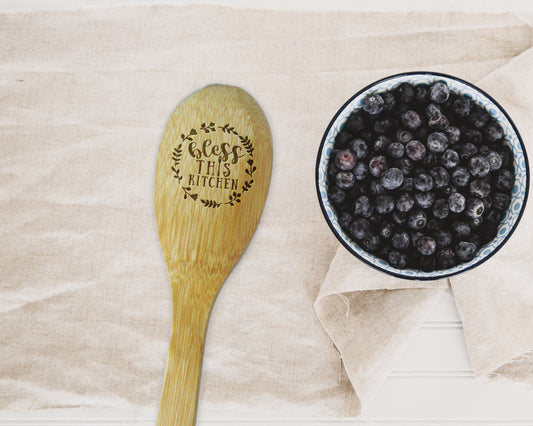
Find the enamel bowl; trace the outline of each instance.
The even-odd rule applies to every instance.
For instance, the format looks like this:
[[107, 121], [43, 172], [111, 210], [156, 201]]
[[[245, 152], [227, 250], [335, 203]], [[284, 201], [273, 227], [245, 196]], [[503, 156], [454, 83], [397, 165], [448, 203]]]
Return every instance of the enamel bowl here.
[[[518, 225], [526, 204], [529, 185], [529, 170], [526, 152], [521, 137], [510, 117], [496, 101], [486, 93], [468, 82], [449, 75], [427, 72], [410, 72], [387, 77], [371, 84], [352, 96], [337, 112], [326, 129], [319, 148], [316, 166], [316, 184], [319, 202], [326, 221], [337, 238], [354, 256], [371, 266], [390, 275], [407, 279], [422, 280], [440, 279], [469, 270], [484, 262], [497, 252], [509, 238]], [[336, 136], [346, 120], [353, 112], [362, 108], [362, 102], [366, 95], [390, 90], [405, 82], [413, 84], [430, 84], [438, 80], [446, 82], [451, 91], [459, 95], [468, 97], [481, 106], [501, 125], [505, 132], [504, 141], [514, 152], [514, 163], [515, 179], [510, 206], [499, 226], [496, 237], [480, 249], [474, 259], [449, 269], [428, 272], [412, 269], [399, 269], [391, 266], [385, 261], [362, 249], [339, 225], [335, 211], [328, 199], [327, 192], [328, 182], [327, 169]]]

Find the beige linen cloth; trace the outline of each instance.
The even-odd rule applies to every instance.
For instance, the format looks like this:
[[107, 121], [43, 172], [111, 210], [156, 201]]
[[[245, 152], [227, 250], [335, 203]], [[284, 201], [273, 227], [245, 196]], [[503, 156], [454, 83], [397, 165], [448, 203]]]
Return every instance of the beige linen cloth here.
[[254, 96], [264, 109], [273, 133], [274, 161], [271, 186], [263, 217], [249, 248], [225, 284], [217, 300], [209, 325], [199, 411], [224, 408], [278, 416], [350, 416], [358, 414], [375, 394], [442, 289], [451, 285], [461, 316], [475, 373], [531, 381], [533, 369], [530, 353], [533, 347], [533, 266], [529, 260], [533, 222], [531, 205], [505, 248], [478, 269], [447, 281], [416, 283], [390, 278], [365, 266], [340, 247], [322, 217], [315, 194], [314, 169], [318, 144], [331, 117], [353, 93], [376, 79], [401, 71], [432, 70], [453, 74], [480, 85], [508, 109], [531, 152], [533, 133], [532, 28], [513, 13], [494, 15], [447, 13], [366, 14], [258, 11], [204, 6], [186, 7], [152, 6], [103, 8], [58, 12], [0, 14], [0, 242], [0, 409], [30, 409], [60, 407], [158, 408], [171, 324], [170, 288], [155, 226], [152, 197], [156, 154], [164, 125], [175, 105], [191, 92], [210, 83], [238, 84]]

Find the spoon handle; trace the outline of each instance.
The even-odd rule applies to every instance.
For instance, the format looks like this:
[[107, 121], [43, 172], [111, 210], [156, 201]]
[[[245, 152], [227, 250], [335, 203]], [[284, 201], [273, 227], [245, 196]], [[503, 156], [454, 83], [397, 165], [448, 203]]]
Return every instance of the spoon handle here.
[[173, 299], [173, 317], [170, 343], [157, 423], [158, 426], [195, 426], [203, 353], [208, 321], [214, 299], [217, 294], [207, 294], [206, 290], [214, 286], [196, 284], [201, 280], [225, 280], [217, 274], [206, 275], [206, 272], [194, 267], [186, 267], [187, 272], [182, 271], [179, 278], [175, 280], [176, 274], [170, 273]]

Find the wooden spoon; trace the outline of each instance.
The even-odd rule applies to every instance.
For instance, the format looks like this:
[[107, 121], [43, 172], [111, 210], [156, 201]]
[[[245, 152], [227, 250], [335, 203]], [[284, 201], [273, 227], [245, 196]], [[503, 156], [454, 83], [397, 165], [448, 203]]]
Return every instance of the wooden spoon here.
[[218, 291], [246, 248], [258, 224], [268, 192], [272, 165], [272, 149], [270, 129], [262, 110], [252, 97], [240, 88], [221, 85], [210, 85], [192, 94], [179, 104], [169, 119], [163, 134], [156, 165], [154, 198], [156, 219], [160, 242], [169, 274], [173, 303], [173, 320], [169, 352], [157, 424], [161, 426], [187, 426], [195, 424], [203, 350], [208, 319]]

